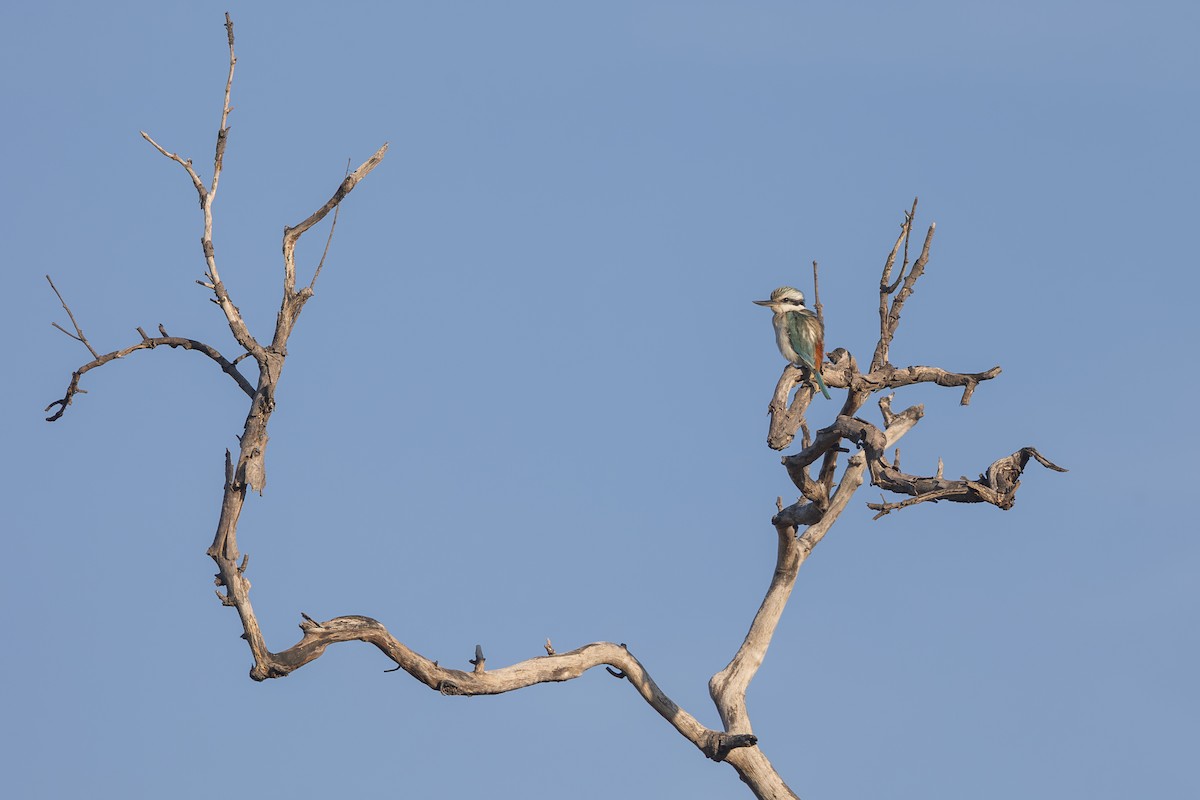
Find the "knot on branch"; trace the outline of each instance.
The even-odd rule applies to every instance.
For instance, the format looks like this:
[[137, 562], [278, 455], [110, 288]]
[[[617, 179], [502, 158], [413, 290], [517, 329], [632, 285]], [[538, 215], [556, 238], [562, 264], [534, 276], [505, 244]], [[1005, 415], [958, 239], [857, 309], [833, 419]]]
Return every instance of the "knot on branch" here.
[[844, 451], [839, 442], [844, 439], [858, 446], [869, 447], [873, 445], [880, 450], [886, 445], [886, 437], [878, 428], [858, 418], [846, 416], [839, 416], [832, 425], [817, 431], [815, 439], [798, 453], [783, 457], [781, 460], [793, 482], [808, 497], [811, 481], [805, 469], [828, 452], [836, 450]]
[[826, 354], [827, 363], [822, 366], [822, 375], [826, 383], [831, 387], [853, 389], [860, 388], [855, 381], [861, 377], [857, 362], [853, 355], [846, 348], [839, 347]]
[[241, 482], [261, 495], [264, 488], [266, 479], [264, 459], [265, 455], [265, 446], [267, 438], [264, 432], [262, 436], [263, 447], [254, 447], [243, 462], [241, 472]]
[[994, 498], [984, 498], [1006, 511], [1015, 503], [1015, 493], [1020, 484], [1019, 478], [1031, 457], [1044, 467], [1061, 473], [1069, 471], [1044, 458], [1032, 445], [1021, 449], [1009, 456], [998, 460], [991, 465], [981, 479], [994, 494]]
[[265, 664], [256, 664], [249, 672], [251, 679], [257, 682], [262, 682], [270, 679], [287, 677], [292, 670], [273, 662]]
[[739, 748], [757, 746], [757, 737], [752, 734], [737, 734], [714, 731], [708, 731], [699, 747], [706, 757], [717, 762], [724, 761], [731, 751]]
[[804, 501], [799, 501], [779, 511], [772, 519], [770, 523], [778, 529], [789, 528], [797, 529], [815, 524], [822, 518], [824, 512], [815, 504]]

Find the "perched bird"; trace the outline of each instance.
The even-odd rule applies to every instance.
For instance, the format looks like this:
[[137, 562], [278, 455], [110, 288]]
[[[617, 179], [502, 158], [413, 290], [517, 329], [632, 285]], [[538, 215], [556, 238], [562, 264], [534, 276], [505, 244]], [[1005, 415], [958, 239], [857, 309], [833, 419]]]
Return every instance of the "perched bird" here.
[[804, 294], [791, 286], [782, 286], [773, 291], [769, 300], [754, 300], [756, 304], [768, 307], [773, 311], [773, 324], [776, 334], [777, 346], [784, 358], [797, 367], [806, 367], [823, 394], [827, 399], [832, 399], [823, 380], [820, 369], [824, 356], [824, 327], [822, 321], [811, 311], [804, 306]]

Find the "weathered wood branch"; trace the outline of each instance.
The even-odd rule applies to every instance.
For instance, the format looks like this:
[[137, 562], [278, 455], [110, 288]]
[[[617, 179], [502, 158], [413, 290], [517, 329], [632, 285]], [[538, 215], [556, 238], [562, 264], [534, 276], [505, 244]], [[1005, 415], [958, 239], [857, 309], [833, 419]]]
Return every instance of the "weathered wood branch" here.
[[46, 406], [45, 411], [57, 410], [45, 420], [53, 422], [61, 418], [77, 393], [86, 393], [79, 385], [80, 380], [87, 372], [140, 350], [151, 350], [160, 346], [190, 350], [206, 355], [220, 366], [223, 372], [230, 376], [247, 395], [253, 397], [255, 389], [232, 362], [211, 346], [193, 339], [169, 336], [149, 337], [139, 328], [139, 333], [143, 336], [142, 341], [125, 348], [100, 355], [73, 372], [66, 393], [62, 399], [56, 400]]
[[218, 272], [213, 239], [213, 207], [223, 166], [223, 158], [229, 134], [228, 118], [233, 108], [230, 104], [232, 84], [237, 60], [234, 48], [233, 22], [226, 13], [226, 26], [229, 51], [229, 64], [220, 124], [215, 148], [213, 176], [210, 185], [206, 187], [193, 166], [191, 159], [185, 159], [176, 153], [169, 152], [142, 130], [141, 136], [161, 154], [182, 166], [186, 171], [198, 193], [203, 219], [202, 249], [206, 263], [206, 282], [200, 282], [213, 291], [217, 305], [222, 309], [235, 340], [264, 367], [266, 360], [266, 352], [249, 331], [238, 308], [234, 303]]
[[[748, 688], [763, 662], [796, 581], [800, 567], [847, 507], [852, 496], [861, 485], [865, 462], [861, 452], [850, 459], [836, 490], [824, 506], [803, 500], [778, 512], [772, 520], [777, 536], [777, 560], [767, 592], [738, 651], [728, 665], [710, 679], [709, 690], [727, 733], [753, 733], [746, 702]], [[757, 797], [795, 797], [768, 762], [755, 765], [755, 780], [748, 780], [739, 767], [739, 773], [755, 791]], [[920, 416], [914, 408], [893, 416], [888, 408], [890, 419], [885, 438], [893, 444], [909, 431]], [[806, 451], [810, 463], [839, 442], [820, 431], [817, 438]], [[745, 767], [749, 772], [751, 756], [747, 753]], [[802, 526], [806, 528], [802, 536], [797, 533]], [[734, 758], [728, 760], [738, 768]], [[886, 397], [880, 405], [888, 405]]]
[[[872, 484], [889, 491], [912, 495], [913, 499], [899, 503], [867, 504], [869, 508], [880, 511], [876, 518], [894, 510], [920, 502], [942, 500], [971, 503], [986, 502], [1005, 510], [1012, 507], [1019, 482], [1018, 478], [1031, 457], [1046, 467], [1061, 472], [1067, 471], [1046, 459], [1031, 446], [994, 462], [978, 480], [946, 480], [940, 474], [933, 477], [919, 477], [902, 473], [896, 464], [887, 462], [887, 452], [895, 444], [885, 432], [861, 419], [840, 416], [833, 424], [819, 431], [813, 443], [797, 454], [783, 457], [782, 462], [794, 483], [803, 491], [808, 480], [805, 468], [844, 440], [861, 448]], [[903, 414], [911, 416], [913, 425], [924, 415], [923, 405], [908, 408]]]
[[[876, 393], [918, 383], [964, 388], [960, 403], [967, 406], [979, 384], [997, 377], [1002, 371], [999, 365], [979, 373], [958, 373], [931, 366], [896, 367], [887, 361], [889, 347], [900, 321], [900, 311], [926, 267], [935, 226], [931, 224], [918, 258], [908, 270], [908, 245], [917, 203], [914, 199], [912, 210], [906, 213], [901, 232], [885, 262], [880, 282], [881, 333], [868, 375], [860, 373], [853, 355], [841, 347], [831, 351], [821, 373], [829, 387], [848, 389], [844, 407], [834, 424], [824, 429], [798, 453], [782, 459], [789, 476], [805, 498], [820, 510], [828, 505], [828, 493], [832, 486], [832, 467], [844, 441], [863, 448], [873, 484], [891, 491], [912, 495], [912, 499], [896, 503], [867, 504], [881, 515], [925, 501], [987, 502], [1006, 510], [1012, 507], [1022, 470], [1031, 455], [1049, 468], [1064, 471], [1029, 447], [995, 462], [979, 480], [946, 481], [941, 474], [924, 478], [904, 474], [887, 462], [882, 446], [884, 432], [853, 416], [866, 398]], [[802, 371], [788, 364], [780, 378], [768, 409], [772, 419], [767, 442], [773, 449], [782, 449], [792, 442], [813, 397], [812, 389], [802, 383]], [[820, 477], [814, 481], [807, 468], [819, 458], [825, 458]], [[893, 280], [892, 270], [902, 247], [903, 258], [899, 274]], [[787, 397], [798, 384], [790, 406]], [[891, 411], [884, 406], [885, 419]], [[916, 408], [917, 419], [924, 412]]]
[[940, 474], [929, 477], [921, 477], [905, 474], [894, 465], [889, 465], [882, 453], [870, 460], [873, 484], [891, 492], [912, 495], [908, 500], [890, 503], [867, 503], [868, 508], [877, 511], [875, 520], [893, 511], [920, 503], [944, 500], [961, 503], [989, 503], [1003, 510], [1011, 509], [1015, 503], [1015, 493], [1020, 484], [1019, 478], [1031, 457], [1046, 468], [1060, 472], [1068, 471], [1045, 458], [1034, 447], [1024, 447], [1011, 455], [998, 459], [975, 481], [962, 476], [959, 480], [946, 480]]
[[[828, 387], [849, 389], [851, 397], [865, 399], [875, 393], [921, 383], [931, 383], [945, 387], [960, 387], [964, 389], [960, 404], [968, 405], [978, 385], [1001, 374], [1002, 370], [999, 365], [980, 373], [955, 373], [936, 367], [919, 365], [902, 367], [886, 364], [865, 375], [859, 371], [853, 355], [843, 348], [838, 348], [828, 354], [828, 362], [823, 366], [822, 375]], [[803, 371], [788, 364], [778, 382], [770, 404], [771, 424], [768, 434], [768, 444], [772, 449], [781, 450], [790, 445], [803, 422], [808, 408], [814, 396], [812, 388], [803, 382]], [[789, 406], [788, 399], [793, 388], [797, 389]], [[852, 413], [862, 404], [855, 402]], [[840, 414], [845, 415], [848, 411], [844, 407]]]
[[[881, 513], [924, 500], [955, 499], [965, 502], [991, 502], [1001, 508], [1011, 507], [1021, 471], [1031, 456], [1050, 468], [1059, 469], [1029, 447], [994, 463], [979, 481], [945, 482], [940, 473], [934, 478], [914, 478], [899, 471], [898, 462], [888, 463], [885, 452], [918, 423], [924, 412], [920, 404], [894, 414], [889, 395], [878, 400], [884, 423], [882, 429], [855, 416], [869, 398], [877, 393], [922, 382], [965, 389], [960, 403], [967, 406], [978, 384], [1001, 374], [1000, 366], [978, 373], [957, 373], [930, 366], [896, 367], [889, 362], [889, 349], [899, 324], [901, 311], [925, 271], [936, 226], [931, 223], [915, 263], [909, 264], [909, 245], [917, 204], [915, 199], [883, 267], [879, 286], [880, 334], [867, 375], [861, 372], [853, 355], [843, 348], [832, 349], [821, 371], [828, 387], [846, 389], [846, 399], [834, 422], [810, 437], [805, 415], [815, 395], [802, 370], [786, 365], [767, 408], [771, 419], [767, 445], [778, 450], [790, 445], [799, 429], [805, 431], [801, 452], [781, 459], [801, 495], [799, 502], [779, 510], [772, 520], [778, 536], [777, 563], [768, 590], [743, 642], [729, 665], [710, 680], [710, 692], [727, 731], [752, 731], [746, 704], [746, 690], [764, 659], [803, 562], [842, 513], [868, 473], [873, 484], [918, 495], [899, 504], [871, 505]], [[833, 487], [839, 454], [848, 451], [847, 444], [856, 448]], [[820, 460], [822, 468], [815, 479], [808, 470]], [[896, 259], [903, 252], [899, 273], [894, 274]], [[818, 283], [817, 266], [814, 261], [814, 297]]]
[[[871, 372], [875, 371], [889, 362], [889, 349], [899, 323], [901, 309], [914, 290], [916, 281], [920, 278], [928, 261], [930, 248], [937, 223], [932, 223], [928, 229], [921, 253], [906, 275], [905, 271], [909, 265], [909, 247], [918, 201], [915, 197], [911, 210], [906, 212], [899, 236], [888, 256], [883, 267], [879, 288], [880, 336], [871, 361]], [[903, 246], [903, 258], [899, 274], [893, 282], [891, 277], [897, 254]]]
[[[385, 142], [377, 151], [354, 171], [345, 177], [328, 201], [295, 227], [285, 227], [282, 248], [285, 269], [283, 296], [271, 348], [275, 352], [286, 354], [286, 344], [304, 304], [314, 293], [313, 287], [326, 258], [323, 254], [311, 283], [300, 291], [296, 291], [295, 248], [301, 236], [312, 227], [325, 218], [331, 210], [335, 210], [357, 184], [381, 163], [390, 145]], [[331, 225], [330, 238], [333, 232]]]
[[608, 666], [618, 671], [648, 704], [709, 758], [722, 761], [735, 749], [755, 746], [758, 740], [752, 735], [733, 735], [707, 728], [664, 693], [641, 663], [626, 646], [605, 642], [592, 643], [565, 653], [551, 653], [497, 669], [485, 670], [482, 648], [477, 644], [472, 671], [449, 669], [413, 650], [390, 634], [382, 623], [366, 616], [343, 616], [319, 623], [304, 614], [301, 640], [284, 652], [267, 654], [250, 672], [254, 680], [283, 677], [321, 656], [329, 646], [340, 642], [363, 641], [373, 645], [401, 669], [426, 686], [445, 695], [464, 696], [497, 695], [544, 683], [569, 681], [598, 666]]

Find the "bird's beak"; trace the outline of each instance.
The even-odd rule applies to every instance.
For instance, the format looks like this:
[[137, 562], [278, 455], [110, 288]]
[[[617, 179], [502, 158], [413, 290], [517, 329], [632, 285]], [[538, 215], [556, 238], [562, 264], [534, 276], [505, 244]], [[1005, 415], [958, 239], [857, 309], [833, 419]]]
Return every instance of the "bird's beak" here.
[[758, 305], [763, 306], [770, 306], [773, 301], [767, 300], [754, 300], [752, 302]]

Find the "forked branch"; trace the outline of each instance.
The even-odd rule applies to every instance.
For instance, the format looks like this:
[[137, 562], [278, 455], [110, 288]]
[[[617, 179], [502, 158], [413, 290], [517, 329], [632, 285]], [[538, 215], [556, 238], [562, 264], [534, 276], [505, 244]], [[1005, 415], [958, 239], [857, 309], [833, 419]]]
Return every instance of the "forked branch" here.
[[66, 312], [75, 330], [75, 334], [71, 333], [56, 323], [51, 325], [70, 337], [82, 343], [87, 348], [94, 358], [99, 358], [99, 355], [90, 343], [76, 320], [71, 310], [65, 301], [49, 275], [45, 275], [46, 279], [55, 293], [61, 305]]
[[[884, 427], [878, 427], [856, 416], [868, 398], [878, 393], [921, 382], [963, 389], [961, 404], [967, 405], [979, 384], [1000, 375], [1000, 366], [978, 373], [957, 373], [930, 366], [896, 367], [889, 362], [890, 344], [895, 336], [903, 308], [927, 266], [935, 226], [931, 223], [916, 261], [909, 263], [909, 244], [917, 205], [915, 199], [883, 267], [879, 285], [880, 333], [867, 375], [860, 372], [853, 355], [841, 347], [831, 350], [828, 363], [820, 366], [827, 386], [846, 390], [846, 399], [833, 423], [810, 436], [804, 419], [815, 394], [801, 370], [789, 364], [782, 372], [768, 408], [771, 420], [767, 444], [781, 450], [792, 442], [798, 430], [805, 431], [802, 450], [781, 460], [802, 497], [794, 504], [779, 510], [772, 520], [778, 539], [777, 561], [768, 590], [743, 642], [729, 665], [710, 680], [710, 692], [727, 732], [752, 732], [745, 694], [764, 659], [803, 562], [843, 512], [867, 474], [875, 485], [915, 495], [899, 504], [869, 505], [882, 513], [925, 500], [947, 499], [962, 502], [989, 502], [1004, 510], [1012, 506], [1022, 470], [1031, 456], [1051, 469], [1062, 470], [1029, 447], [994, 463], [979, 481], [945, 481], [940, 473], [934, 478], [916, 478], [900, 472], [898, 462], [889, 462], [885, 454], [924, 416], [920, 404], [894, 414], [889, 395], [878, 400]], [[854, 450], [835, 484], [838, 455]], [[818, 461], [822, 465], [816, 478], [808, 471]], [[814, 261], [814, 291], [818, 278]]]
[[331, 197], [325, 204], [295, 226], [285, 228], [283, 238], [283, 250], [285, 265], [285, 290], [289, 295], [295, 293], [295, 268], [294, 253], [297, 242], [304, 233], [325, 218], [330, 211], [334, 210], [365, 176], [369, 174], [383, 159], [390, 145], [385, 142], [371, 157], [345, 178]]
[[[286, 344], [304, 304], [313, 296], [315, 281], [324, 264], [325, 254], [321, 259], [309, 285], [299, 291], [295, 290], [296, 282], [295, 249], [301, 236], [335, 210], [345, 198], [383, 159], [388, 149], [386, 142], [353, 172], [346, 176], [327, 202], [295, 227], [286, 227], [283, 234], [284, 280], [283, 296], [271, 348], [274, 353], [286, 352]], [[329, 235], [331, 241], [333, 230], [332, 225]]]
[[229, 52], [228, 72], [220, 123], [217, 135], [211, 184], [206, 187], [190, 160], [165, 149], [144, 131], [140, 133], [159, 153], [182, 166], [187, 173], [198, 193], [203, 219], [202, 249], [206, 263], [205, 281], [200, 283], [213, 291], [217, 305], [222, 309], [235, 340], [259, 362], [260, 367], [266, 367], [266, 351], [251, 334], [221, 278], [218, 270], [213, 239], [213, 207], [223, 167], [223, 158], [229, 134], [228, 118], [232, 110], [231, 101], [232, 84], [237, 60], [234, 48], [233, 22], [227, 12], [225, 22]]

